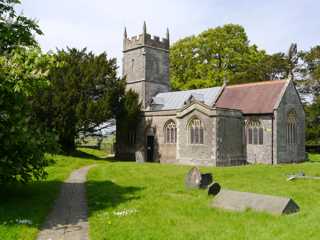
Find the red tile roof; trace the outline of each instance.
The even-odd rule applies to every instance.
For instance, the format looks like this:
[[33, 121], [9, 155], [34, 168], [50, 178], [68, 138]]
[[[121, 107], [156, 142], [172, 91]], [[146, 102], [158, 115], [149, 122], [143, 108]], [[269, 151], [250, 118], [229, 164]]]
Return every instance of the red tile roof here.
[[272, 113], [275, 106], [281, 94], [282, 90], [285, 86], [287, 82], [286, 80], [274, 80], [272, 81], [267, 81], [255, 83], [251, 83], [235, 85], [226, 86], [217, 101], [215, 105], [216, 107], [225, 108], [237, 109], [241, 110], [245, 114], [259, 114]]

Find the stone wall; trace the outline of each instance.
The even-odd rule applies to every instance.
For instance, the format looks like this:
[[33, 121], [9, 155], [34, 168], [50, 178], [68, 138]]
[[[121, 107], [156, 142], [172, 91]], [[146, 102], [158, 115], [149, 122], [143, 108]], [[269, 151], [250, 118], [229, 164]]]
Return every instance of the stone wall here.
[[145, 61], [144, 50], [143, 48], [139, 48], [133, 50], [124, 52], [123, 55], [123, 76], [126, 76], [126, 81], [127, 83], [126, 90], [130, 89], [138, 93], [140, 102], [144, 105], [146, 103], [144, 102], [145, 96], [145, 80], [146, 76], [145, 71], [145, 66], [146, 62]]
[[123, 70], [123, 76], [126, 76], [126, 80], [128, 84], [138, 81], [145, 80], [146, 76], [145, 75], [145, 65], [146, 65], [144, 53], [144, 48], [140, 48], [129, 51], [124, 52], [122, 62], [123, 60], [123, 67], [122, 72]]
[[[177, 136], [178, 134], [177, 151], [177, 157], [178, 163], [182, 164], [193, 165], [215, 165], [214, 159], [215, 155], [213, 151], [213, 144], [215, 148], [216, 139], [215, 138], [215, 134], [213, 133], [213, 129], [216, 129], [215, 122], [212, 117], [205, 114], [197, 109], [195, 109], [182, 117], [177, 119], [178, 127]], [[198, 118], [202, 122], [204, 130], [204, 144], [190, 144], [190, 138], [188, 128], [189, 123], [193, 118]]]
[[216, 146], [216, 154], [216, 166], [228, 166], [246, 164], [246, 145], [244, 139], [244, 119], [241, 112], [236, 110], [217, 110], [216, 125], [216, 132], [217, 136], [216, 141], [217, 141]]
[[139, 98], [142, 103], [142, 108], [146, 110], [151, 100], [157, 93], [170, 91], [169, 76], [169, 43], [168, 39], [163, 39], [161, 40], [157, 37], [151, 38], [150, 34], [143, 34], [138, 37], [134, 37], [130, 39], [126, 38], [124, 40], [123, 63], [123, 76], [126, 76], [127, 86], [127, 90], [131, 89], [139, 94]]
[[143, 33], [136, 36], [134, 36], [130, 38], [125, 37], [123, 41], [123, 47], [124, 51], [141, 47], [142, 45], [151, 47], [164, 49], [169, 50], [169, 39], [165, 38], [159, 39], [161, 38], [157, 36], [153, 36], [153, 38], [150, 34], [146, 33]]
[[[177, 154], [177, 160], [179, 164], [198, 165], [202, 165], [223, 166], [245, 164], [246, 160], [245, 144], [243, 141], [243, 126], [244, 121], [241, 112], [237, 110], [225, 109], [207, 108], [198, 104], [193, 104], [177, 114], [178, 131]], [[189, 122], [195, 118], [201, 119], [204, 129], [204, 144], [191, 144], [188, 127]]]
[[[272, 129], [273, 115], [264, 115], [260, 116], [254, 115], [249, 115], [245, 116], [245, 121], [255, 120], [259, 120], [263, 129], [263, 143], [262, 145], [254, 144], [250, 144], [246, 141], [247, 147], [247, 161], [254, 164], [255, 163], [272, 164]], [[246, 139], [247, 141], [247, 137], [246, 135]]]
[[[285, 163], [300, 162], [305, 160], [305, 115], [303, 107], [301, 103], [297, 92], [292, 82], [290, 82], [282, 98], [278, 108], [275, 111], [275, 131], [274, 135], [275, 141], [275, 146], [274, 159], [275, 163]], [[287, 136], [287, 119], [288, 113], [292, 110], [296, 112], [297, 116], [297, 144], [290, 146], [288, 145], [286, 140]]]
[[137, 154], [143, 157], [143, 159], [139, 161], [146, 161], [147, 157], [146, 146], [147, 142], [146, 141], [148, 135], [154, 136], [154, 162], [168, 163], [172, 163], [176, 162], [176, 144], [169, 144], [165, 143], [165, 137], [164, 128], [167, 122], [171, 120], [176, 121], [176, 116], [175, 111], [169, 111], [155, 112], [149, 111], [151, 112], [145, 112], [137, 129], [137, 140], [136, 151], [140, 153]]

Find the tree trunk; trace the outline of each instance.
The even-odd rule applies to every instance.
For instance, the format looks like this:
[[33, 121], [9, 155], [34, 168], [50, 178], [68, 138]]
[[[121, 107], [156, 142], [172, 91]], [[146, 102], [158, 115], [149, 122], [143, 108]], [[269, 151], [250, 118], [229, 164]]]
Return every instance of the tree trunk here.
[[62, 148], [62, 150], [64, 153], [69, 154], [75, 151], [76, 150], [75, 143], [75, 137], [73, 136], [64, 136], [60, 137], [60, 138], [59, 142]]

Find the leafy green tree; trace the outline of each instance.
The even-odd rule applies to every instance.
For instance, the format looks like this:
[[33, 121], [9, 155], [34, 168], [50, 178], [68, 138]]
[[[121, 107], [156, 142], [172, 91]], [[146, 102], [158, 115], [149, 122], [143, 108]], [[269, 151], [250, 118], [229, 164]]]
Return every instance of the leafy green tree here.
[[[227, 79], [229, 84], [233, 84], [266, 80], [282, 79], [287, 78], [292, 66], [293, 61], [289, 61], [289, 56], [283, 53], [277, 53], [269, 56], [265, 51], [261, 50], [255, 45], [250, 45], [248, 38], [243, 27], [239, 25], [230, 24], [205, 31], [196, 36], [187, 37], [176, 42], [170, 49], [170, 76], [173, 89], [185, 89], [209, 87], [220, 85]], [[296, 60], [296, 55], [291, 50], [292, 60]]]
[[300, 57], [303, 62], [299, 69], [300, 76], [300, 80], [295, 82], [299, 83], [298, 84], [300, 93], [304, 96], [306, 104], [305, 108], [306, 116], [306, 139], [308, 144], [320, 144], [320, 45], [316, 45], [318, 46], [313, 47], [308, 51], [300, 52]]
[[35, 37], [36, 34], [42, 34], [36, 22], [22, 15], [17, 15], [14, 8], [21, 1], [15, 0], [0, 0], [0, 147], [0, 185], [18, 181], [19, 182], [25, 182], [35, 179], [39, 179], [46, 176], [44, 168], [47, 164], [44, 154], [47, 151], [55, 151], [55, 146], [54, 136], [37, 122], [33, 120], [31, 105], [32, 99], [35, 93], [48, 85], [47, 77], [48, 71], [50, 67], [54, 62], [50, 55], [46, 55], [42, 54], [39, 48], [34, 48], [37, 44]]
[[119, 103], [124, 94], [125, 82], [117, 77], [117, 68], [115, 59], [108, 59], [106, 53], [95, 55], [85, 49], [80, 50], [67, 48], [67, 50], [59, 50], [55, 55], [55, 59], [58, 64], [51, 69], [49, 75], [50, 86], [44, 91], [39, 92], [34, 103], [34, 110], [38, 120], [45, 123], [48, 129], [54, 129], [59, 137], [59, 142], [65, 152], [71, 152], [75, 150], [75, 138], [80, 135], [96, 131], [102, 123], [114, 117], [116, 113], [120, 111], [119, 107]]
[[117, 142], [116, 151], [116, 158], [119, 158], [119, 154], [123, 145], [121, 144], [129, 145], [129, 134], [130, 130], [134, 135], [137, 126], [139, 122], [141, 115], [141, 103], [139, 102], [139, 98], [137, 93], [131, 90], [124, 93], [118, 105], [118, 110], [116, 113], [116, 121], [117, 125], [116, 136], [116, 144]]
[[0, 0], [0, 54], [6, 53], [19, 46], [38, 46], [34, 36], [37, 34], [39, 35], [43, 34], [38, 25], [35, 21], [20, 14], [20, 15], [17, 14], [14, 8], [16, 4], [20, 4], [20, 0]]
[[250, 44], [244, 28], [239, 25], [229, 24], [221, 27], [210, 29], [201, 33], [197, 36], [187, 37], [175, 43], [170, 50], [170, 69], [172, 85], [174, 89], [184, 89], [206, 87], [210, 87], [222, 84], [225, 78], [232, 84], [253, 81], [263, 80], [265, 74], [262, 62], [266, 56], [266, 52], [258, 50], [257, 46]]
[[48, 136], [51, 134], [43, 130], [36, 122], [32, 121], [32, 116], [30, 100], [36, 91], [44, 88], [48, 83], [46, 76], [48, 68], [53, 62], [49, 55], [42, 55], [39, 49], [26, 50], [24, 49], [13, 50], [8, 56], [0, 56], [0, 152], [0, 184], [6, 184], [17, 181], [22, 182], [27, 182], [34, 178], [39, 179], [45, 177], [44, 167], [48, 164], [44, 157], [44, 152], [50, 150], [48, 147], [54, 146], [54, 139]]
[[306, 140], [308, 144], [320, 144], [320, 97], [317, 97], [314, 102], [305, 106], [306, 118]]
[[286, 79], [290, 70], [290, 64], [287, 57], [285, 53], [283, 53], [279, 52], [271, 55], [266, 55], [264, 59], [262, 60], [261, 69], [263, 71], [264, 75], [264, 79], [267, 80]]

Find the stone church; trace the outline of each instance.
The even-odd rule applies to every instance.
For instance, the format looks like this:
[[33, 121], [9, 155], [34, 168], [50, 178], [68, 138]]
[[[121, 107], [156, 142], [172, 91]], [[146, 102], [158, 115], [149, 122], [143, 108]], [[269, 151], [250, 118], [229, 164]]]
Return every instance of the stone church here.
[[276, 164], [302, 162], [305, 158], [305, 114], [297, 91], [292, 81], [288, 80], [278, 80], [236, 85], [225, 85], [216, 87], [183, 91], [170, 91], [169, 70], [169, 34], [168, 29], [165, 38], [161, 38], [148, 34], [144, 23], [142, 34], [129, 38], [125, 29], [123, 44], [123, 73], [126, 77], [127, 87], [138, 93], [142, 104], [142, 113], [139, 125], [128, 133], [128, 139], [122, 139], [117, 146], [121, 150], [119, 156], [123, 159], [128, 159], [140, 162], [153, 162], [198, 165], [225, 166], [253, 163]]

